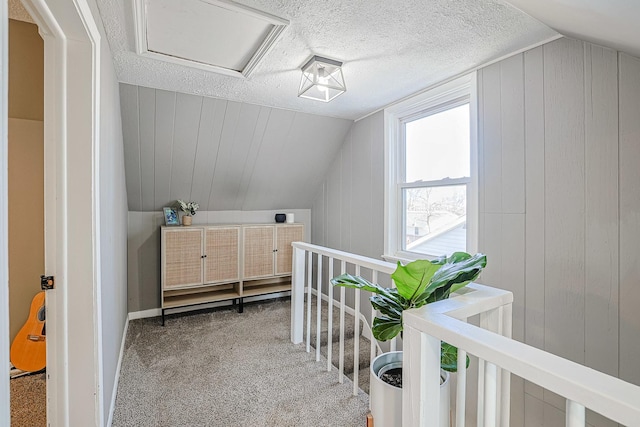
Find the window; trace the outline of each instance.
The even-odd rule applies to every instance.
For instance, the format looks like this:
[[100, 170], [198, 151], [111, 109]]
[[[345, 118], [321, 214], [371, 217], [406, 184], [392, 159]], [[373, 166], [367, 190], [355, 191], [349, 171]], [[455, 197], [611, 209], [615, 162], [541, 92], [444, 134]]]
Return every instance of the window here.
[[387, 152], [385, 174], [387, 194], [385, 198], [386, 212], [385, 254], [388, 258], [401, 259], [430, 258], [458, 251], [475, 252], [475, 237], [477, 210], [477, 194], [475, 182], [475, 97], [471, 90], [475, 75], [469, 75], [446, 84], [391, 107], [385, 111], [386, 148]]

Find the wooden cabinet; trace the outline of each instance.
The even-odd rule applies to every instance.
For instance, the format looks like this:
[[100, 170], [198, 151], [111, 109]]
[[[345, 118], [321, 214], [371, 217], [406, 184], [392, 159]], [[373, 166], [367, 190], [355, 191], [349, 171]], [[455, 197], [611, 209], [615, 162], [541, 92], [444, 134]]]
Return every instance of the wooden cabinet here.
[[249, 279], [285, 275], [290, 275], [292, 271], [292, 257], [293, 253], [291, 244], [295, 241], [302, 241], [304, 232], [303, 226], [299, 224], [283, 224], [281, 225], [253, 226], [244, 226], [244, 270], [243, 279]]
[[231, 299], [238, 300], [241, 311], [244, 297], [287, 291], [291, 289], [292, 253], [291, 242], [302, 241], [304, 237], [304, 227], [300, 224], [261, 225], [252, 225], [215, 225], [180, 227], [162, 227], [161, 238], [161, 286], [163, 323], [165, 309]]
[[284, 275], [292, 273], [292, 265], [293, 249], [291, 244], [296, 241], [302, 241], [304, 237], [303, 225], [286, 225], [276, 227], [276, 240], [275, 275]]
[[274, 236], [275, 226], [246, 226], [244, 230], [243, 249], [244, 247], [244, 272], [243, 277], [247, 279], [252, 279], [271, 276], [274, 276], [274, 269], [275, 249]]

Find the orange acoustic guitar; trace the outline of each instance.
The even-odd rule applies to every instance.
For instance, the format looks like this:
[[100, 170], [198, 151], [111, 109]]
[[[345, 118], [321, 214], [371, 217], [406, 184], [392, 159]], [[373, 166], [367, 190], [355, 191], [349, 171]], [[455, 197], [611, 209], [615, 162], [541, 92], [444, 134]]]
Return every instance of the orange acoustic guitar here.
[[14, 339], [11, 347], [10, 354], [11, 362], [16, 368], [26, 372], [36, 372], [45, 368], [46, 364], [45, 312], [45, 292], [43, 291], [35, 295], [32, 301], [29, 316], [26, 322]]

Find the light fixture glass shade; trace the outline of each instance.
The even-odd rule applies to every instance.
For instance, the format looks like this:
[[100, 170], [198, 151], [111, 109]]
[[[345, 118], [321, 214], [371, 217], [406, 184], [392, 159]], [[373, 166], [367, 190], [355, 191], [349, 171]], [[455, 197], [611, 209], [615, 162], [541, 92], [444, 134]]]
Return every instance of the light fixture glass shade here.
[[305, 98], [328, 102], [332, 100], [346, 91], [346, 87], [341, 67], [343, 62], [317, 56], [313, 56], [302, 68], [302, 76], [298, 96]]

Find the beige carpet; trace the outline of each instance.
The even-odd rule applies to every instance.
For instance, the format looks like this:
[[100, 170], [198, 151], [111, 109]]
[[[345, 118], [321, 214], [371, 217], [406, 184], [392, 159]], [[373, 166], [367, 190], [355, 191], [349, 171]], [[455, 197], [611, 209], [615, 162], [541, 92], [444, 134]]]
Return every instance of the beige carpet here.
[[337, 372], [326, 373], [326, 362], [315, 363], [314, 355], [306, 353], [303, 346], [290, 343], [290, 300], [245, 305], [245, 311], [242, 315], [231, 309], [190, 315], [168, 316], [165, 328], [161, 326], [159, 318], [132, 321], [129, 325], [113, 422], [113, 426], [230, 426], [301, 426], [354, 427], [364, 425], [369, 398], [363, 392], [356, 397], [351, 395], [351, 383], [339, 384]]
[[20, 377], [10, 380], [11, 418], [11, 427], [42, 427], [46, 426], [46, 386], [45, 373]]

